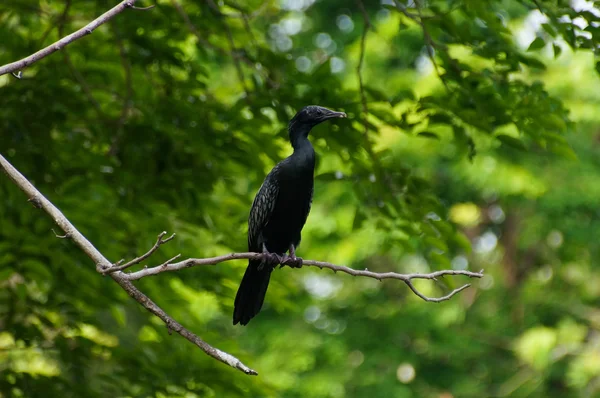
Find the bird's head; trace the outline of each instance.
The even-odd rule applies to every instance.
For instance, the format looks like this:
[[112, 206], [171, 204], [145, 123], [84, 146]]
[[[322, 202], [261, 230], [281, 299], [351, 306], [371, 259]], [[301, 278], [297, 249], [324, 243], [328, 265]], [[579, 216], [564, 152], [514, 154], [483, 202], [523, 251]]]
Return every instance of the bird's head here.
[[337, 112], [320, 106], [313, 105], [302, 108], [291, 120], [289, 124], [300, 125], [307, 125], [313, 127], [318, 124], [326, 120], [334, 118], [345, 118], [346, 114], [343, 112]]
[[310, 131], [311, 128], [329, 119], [338, 118], [344, 118], [348, 116], [343, 112], [337, 112], [320, 106], [312, 105], [303, 108], [291, 119], [288, 128], [291, 142], [294, 143], [295, 140], [301, 136], [306, 137]]

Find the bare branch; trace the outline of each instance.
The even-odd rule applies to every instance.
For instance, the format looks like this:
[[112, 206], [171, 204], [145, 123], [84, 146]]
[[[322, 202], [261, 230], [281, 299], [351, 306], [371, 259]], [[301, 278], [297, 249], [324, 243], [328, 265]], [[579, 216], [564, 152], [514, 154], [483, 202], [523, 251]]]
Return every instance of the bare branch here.
[[[136, 0], [124, 0], [108, 11], [82, 28], [78, 30], [37, 52], [27, 57], [20, 60], [0, 67], [0, 76], [11, 73], [15, 76], [20, 76], [21, 70], [49, 55], [65, 47], [74, 41], [91, 33], [101, 25], [107, 22], [123, 11], [127, 8], [133, 8]], [[17, 75], [13, 73], [17, 71]]]
[[[55, 222], [96, 265], [97, 270], [101, 272], [112, 267], [111, 262], [86, 239], [62, 213], [62, 212], [47, 199], [17, 170], [0, 154], [0, 167], [15, 184], [29, 197], [29, 201], [49, 214]], [[123, 272], [114, 272], [109, 275], [118, 284], [134, 299], [150, 312], [158, 317], [167, 325], [168, 329], [176, 332], [197, 346], [208, 355], [249, 375], [257, 375], [256, 371], [248, 367], [232, 355], [217, 349], [213, 347], [185, 328], [167, 314], [155, 303], [134, 286]], [[160, 236], [159, 240], [165, 241]]]
[[[302, 259], [302, 265], [330, 269], [335, 272], [342, 272], [350, 275], [367, 277], [376, 279], [380, 281], [386, 279], [395, 279], [403, 281], [417, 296], [426, 301], [431, 302], [437, 302], [446, 301], [456, 294], [470, 286], [470, 284], [463, 285], [443, 297], [435, 298], [428, 297], [419, 292], [413, 285], [412, 280], [417, 279], [424, 279], [435, 280], [436, 278], [448, 275], [461, 275], [473, 278], [479, 278], [483, 277], [483, 271], [477, 272], [458, 270], [443, 270], [430, 273], [421, 273], [403, 274], [392, 272], [378, 273], [367, 270], [359, 270], [326, 262]], [[228, 261], [242, 259], [262, 259], [265, 254], [261, 253], [244, 252], [246, 253], [235, 253], [209, 258], [194, 258], [174, 263], [170, 260], [158, 266], [144, 269], [136, 272], [126, 273], [123, 277], [129, 280], [137, 280], [147, 276], [155, 275], [166, 272], [178, 271], [182, 269], [197, 266], [213, 265]]]

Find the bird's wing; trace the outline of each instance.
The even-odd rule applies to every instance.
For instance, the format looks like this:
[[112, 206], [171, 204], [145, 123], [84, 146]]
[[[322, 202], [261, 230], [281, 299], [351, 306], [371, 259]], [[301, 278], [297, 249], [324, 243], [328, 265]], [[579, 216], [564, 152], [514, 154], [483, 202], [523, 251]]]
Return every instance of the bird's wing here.
[[310, 194], [310, 198], [305, 208], [304, 219], [303, 226], [306, 221], [311, 209], [313, 199], [314, 187], [311, 187]]
[[279, 192], [279, 186], [273, 172], [277, 170], [274, 169], [266, 178], [259, 190], [252, 205], [248, 222], [248, 247], [250, 251], [261, 251], [259, 239], [262, 231], [269, 221], [274, 210]]

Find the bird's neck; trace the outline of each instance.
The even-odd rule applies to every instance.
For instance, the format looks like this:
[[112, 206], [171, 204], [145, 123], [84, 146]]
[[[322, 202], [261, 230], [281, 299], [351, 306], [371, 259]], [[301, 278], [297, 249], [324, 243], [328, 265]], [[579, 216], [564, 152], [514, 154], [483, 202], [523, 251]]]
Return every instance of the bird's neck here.
[[294, 153], [299, 152], [313, 151], [313, 149], [312, 145], [309, 140], [307, 136], [301, 136], [292, 141], [292, 146], [294, 150]]
[[296, 165], [303, 170], [310, 170], [314, 169], [315, 161], [315, 153], [311, 143], [306, 135], [302, 134], [295, 137], [292, 141], [292, 145], [294, 150], [291, 159], [292, 163]]
[[289, 135], [291, 144], [295, 151], [309, 148], [313, 148], [308, 139], [308, 135], [312, 127], [303, 125], [291, 124], [289, 127]]

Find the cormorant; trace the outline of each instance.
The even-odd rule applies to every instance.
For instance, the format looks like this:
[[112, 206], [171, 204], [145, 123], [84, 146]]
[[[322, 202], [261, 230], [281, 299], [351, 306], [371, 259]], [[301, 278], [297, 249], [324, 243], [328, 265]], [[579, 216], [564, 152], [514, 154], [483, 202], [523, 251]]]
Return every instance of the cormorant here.
[[[260, 252], [267, 253], [263, 260], [250, 260], [236, 295], [233, 316], [233, 324], [246, 325], [261, 309], [268, 286], [272, 270], [279, 264], [300, 267], [303, 260], [295, 256], [295, 250], [301, 241], [301, 232], [310, 211], [312, 201], [315, 160], [315, 152], [308, 138], [309, 131], [318, 124], [329, 119], [346, 117], [345, 113], [337, 112], [318, 106], [306, 106], [290, 120], [288, 128], [289, 139], [293, 148], [293, 154], [277, 164], [266, 177], [253, 202], [248, 221], [248, 248], [250, 252]], [[285, 254], [289, 249], [289, 256]]]

